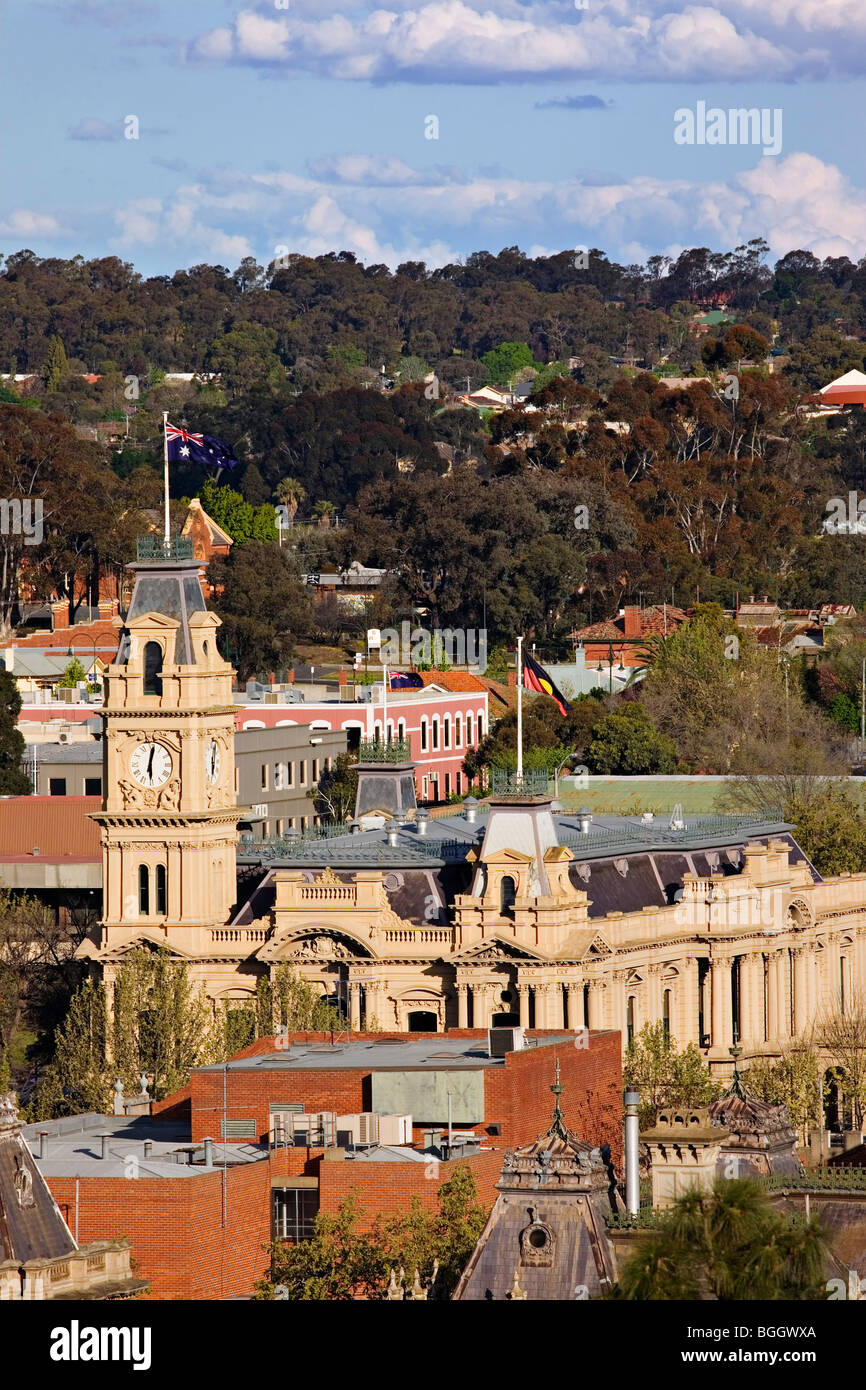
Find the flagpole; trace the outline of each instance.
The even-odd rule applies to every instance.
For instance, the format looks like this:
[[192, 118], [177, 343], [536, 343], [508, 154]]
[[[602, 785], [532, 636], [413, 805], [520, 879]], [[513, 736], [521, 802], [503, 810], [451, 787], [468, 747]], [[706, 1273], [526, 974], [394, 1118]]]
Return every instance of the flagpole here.
[[165, 549], [169, 550], [170, 540], [169, 480], [169, 464], [167, 430], [168, 412], [164, 410], [163, 415], [164, 455], [164, 533]]
[[522, 636], [518, 636], [517, 641], [517, 777], [518, 783], [522, 783], [523, 771], [522, 726], [522, 693], [523, 685], [522, 646], [523, 640]]

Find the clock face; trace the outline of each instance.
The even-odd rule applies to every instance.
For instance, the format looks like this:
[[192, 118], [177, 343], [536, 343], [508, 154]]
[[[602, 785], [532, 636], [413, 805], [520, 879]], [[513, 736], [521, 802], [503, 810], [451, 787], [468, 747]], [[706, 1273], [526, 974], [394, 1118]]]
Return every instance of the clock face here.
[[221, 758], [219, 746], [215, 740], [211, 740], [205, 750], [205, 770], [208, 783], [212, 785], [215, 784], [219, 776], [221, 762]]
[[167, 749], [159, 743], [150, 741], [140, 744], [135, 750], [131, 758], [130, 765], [132, 774], [137, 783], [146, 788], [160, 788], [168, 779], [172, 770], [172, 759]]

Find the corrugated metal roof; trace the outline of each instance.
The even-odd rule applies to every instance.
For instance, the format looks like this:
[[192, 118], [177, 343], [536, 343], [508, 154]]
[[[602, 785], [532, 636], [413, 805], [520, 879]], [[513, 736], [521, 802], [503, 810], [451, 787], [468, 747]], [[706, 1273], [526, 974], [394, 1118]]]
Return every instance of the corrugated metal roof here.
[[39, 858], [61, 860], [69, 856], [101, 860], [100, 831], [97, 824], [88, 818], [87, 812], [99, 810], [102, 805], [102, 797], [80, 797], [21, 796], [0, 798], [0, 858], [31, 855], [34, 847], [39, 847]]

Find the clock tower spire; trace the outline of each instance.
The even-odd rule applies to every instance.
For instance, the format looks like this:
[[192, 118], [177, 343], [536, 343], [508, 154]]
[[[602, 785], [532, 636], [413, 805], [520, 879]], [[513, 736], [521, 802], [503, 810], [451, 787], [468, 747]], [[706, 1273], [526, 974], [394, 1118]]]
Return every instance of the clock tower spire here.
[[161, 943], [185, 956], [207, 955], [213, 927], [224, 925], [236, 898], [236, 826], [240, 815], [235, 796], [233, 670], [217, 651], [218, 618], [207, 610], [191, 540], [148, 537], [139, 540], [133, 594], [115, 663], [105, 671], [103, 808], [93, 815], [102, 828], [103, 876], [103, 914], [96, 956], [108, 959], [140, 938]]

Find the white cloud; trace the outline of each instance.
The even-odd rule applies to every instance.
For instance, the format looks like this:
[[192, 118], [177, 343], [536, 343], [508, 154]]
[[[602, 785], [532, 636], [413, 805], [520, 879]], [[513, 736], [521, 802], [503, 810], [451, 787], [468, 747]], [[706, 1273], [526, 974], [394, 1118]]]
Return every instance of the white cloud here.
[[190, 47], [191, 56], [250, 64], [285, 65], [288, 69], [348, 80], [464, 82], [496, 83], [544, 78], [663, 81], [678, 80], [790, 80], [863, 74], [866, 9], [861, 0], [649, 0], [593, 0], [581, 11], [569, 0], [391, 0], [386, 9], [369, 2], [342, 4], [349, 14], [322, 13], [321, 0], [292, 0], [292, 14], [274, 19], [272, 10], [241, 9], [231, 25], [203, 33]]
[[[767, 238], [775, 257], [795, 248], [812, 249], [818, 256], [847, 255], [855, 261], [866, 254], [866, 191], [853, 185], [836, 167], [806, 153], [796, 153], [780, 160], [756, 156], [755, 166], [726, 180], [696, 182], [641, 176], [625, 180], [595, 175], [592, 180], [530, 181], [483, 175], [450, 184], [435, 170], [431, 174], [357, 156], [334, 157], [319, 179], [278, 172], [252, 175], [225, 169], [178, 189], [169, 200], [149, 199], [130, 203], [116, 215], [119, 249], [134, 255], [135, 247], [167, 247], [183, 259], [215, 258], [227, 264], [252, 253], [265, 263], [274, 258], [277, 245], [310, 255], [349, 249], [366, 262], [384, 262], [392, 266], [410, 258], [440, 266], [471, 250], [512, 245], [565, 249], [582, 245], [599, 245], [612, 257], [631, 263], [655, 252], [702, 244], [723, 250], [759, 235]], [[253, 246], [248, 239], [253, 226], [257, 229]]]
[[12, 237], [54, 237], [64, 235], [61, 226], [55, 217], [26, 209], [14, 209], [0, 223], [0, 235]]
[[98, 118], [84, 117], [67, 133], [70, 140], [103, 142], [119, 140], [123, 134], [123, 128], [120, 122], [110, 123]]

